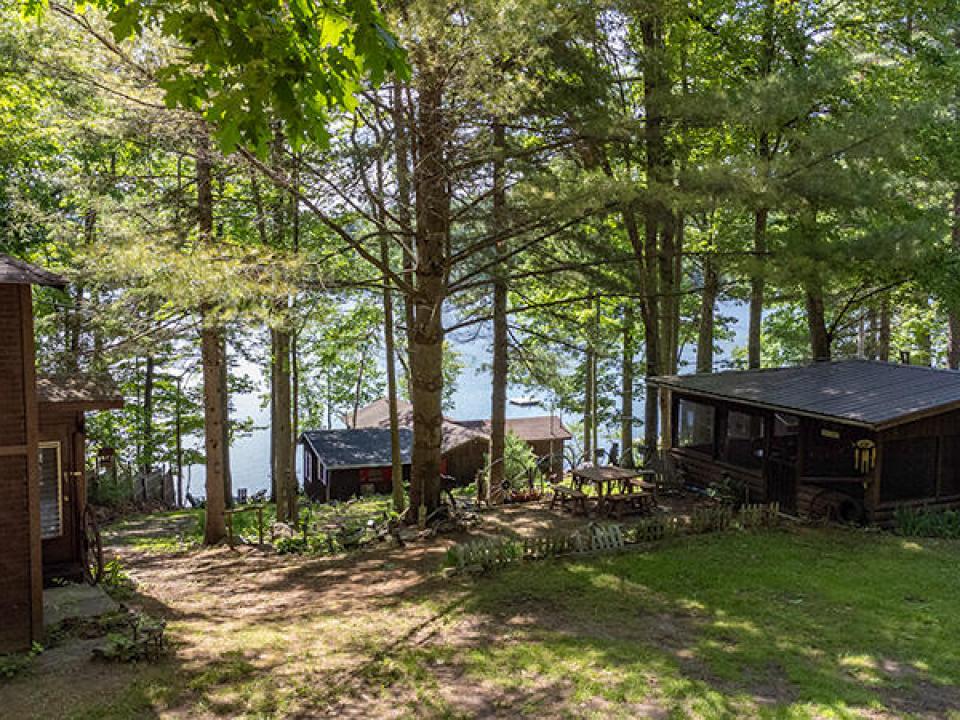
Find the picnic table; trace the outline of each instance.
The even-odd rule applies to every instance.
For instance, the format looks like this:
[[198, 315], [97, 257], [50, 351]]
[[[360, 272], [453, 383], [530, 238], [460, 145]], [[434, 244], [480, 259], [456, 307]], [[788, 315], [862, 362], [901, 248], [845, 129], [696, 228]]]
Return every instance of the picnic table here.
[[651, 469], [631, 469], [612, 466], [585, 466], [573, 470], [572, 475], [573, 489], [588, 497], [583, 491], [585, 485], [594, 486], [598, 513], [605, 516], [614, 515], [618, 518], [627, 510], [647, 512], [656, 506], [656, 496], [655, 471]]

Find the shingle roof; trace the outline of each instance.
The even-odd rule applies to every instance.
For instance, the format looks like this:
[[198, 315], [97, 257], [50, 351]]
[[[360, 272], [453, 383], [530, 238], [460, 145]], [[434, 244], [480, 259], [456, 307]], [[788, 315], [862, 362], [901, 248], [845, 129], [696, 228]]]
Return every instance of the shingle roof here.
[[[469, 442], [487, 439], [487, 435], [463, 424], [445, 417], [442, 421], [442, 435], [441, 452], [446, 452]], [[385, 398], [381, 398], [358, 410], [356, 428], [372, 427], [389, 428], [389, 407]], [[401, 428], [413, 428], [413, 409], [411, 403], [404, 401], [398, 401], [398, 420]], [[352, 421], [352, 412], [349, 418], [344, 418], [349, 427]]]
[[[521, 418], [508, 418], [506, 422], [508, 431], [512, 431], [525, 441], [530, 442], [549, 440], [566, 440], [572, 438], [571, 434], [563, 425], [559, 418], [547, 415]], [[444, 416], [442, 448], [443, 452], [475, 440], [488, 440], [490, 432], [490, 420], [456, 420]], [[369, 427], [389, 428], [389, 409], [386, 398], [381, 398], [358, 410], [356, 428]], [[398, 401], [399, 421], [401, 427], [413, 428], [412, 404], [405, 401]], [[343, 416], [347, 425], [352, 426], [352, 412], [349, 417]]]
[[[566, 440], [571, 439], [572, 435], [559, 418], [548, 416], [538, 416], [506, 419], [506, 428], [508, 432], [512, 432], [525, 441], [530, 442], [552, 440]], [[489, 436], [490, 430], [490, 420], [468, 420], [466, 421], [455, 421], [464, 426], [483, 433]]]
[[[389, 406], [387, 398], [380, 398], [357, 410], [356, 423], [353, 422], [353, 413], [345, 413], [342, 418], [347, 427], [386, 427], [389, 422]], [[398, 413], [401, 415], [412, 410], [411, 403], [398, 399]]]
[[66, 280], [58, 275], [24, 261], [0, 253], [0, 284], [25, 284], [42, 285], [63, 288], [66, 284]]
[[36, 383], [38, 402], [62, 405], [72, 405], [80, 409], [95, 410], [118, 409], [123, 407], [123, 397], [107, 378], [96, 378], [80, 375], [59, 377], [38, 377]]
[[695, 394], [788, 411], [798, 414], [828, 418], [856, 425], [877, 428], [900, 424], [920, 416], [960, 406], [960, 371], [865, 360], [844, 360], [784, 368], [657, 377], [650, 380], [655, 384]]
[[[337, 469], [379, 467], [388, 467], [392, 464], [390, 434], [389, 429], [375, 428], [353, 428], [332, 430], [304, 432], [300, 437], [311, 447], [318, 458], [328, 469]], [[404, 465], [410, 463], [413, 440], [413, 432], [407, 429], [400, 429], [401, 458]]]

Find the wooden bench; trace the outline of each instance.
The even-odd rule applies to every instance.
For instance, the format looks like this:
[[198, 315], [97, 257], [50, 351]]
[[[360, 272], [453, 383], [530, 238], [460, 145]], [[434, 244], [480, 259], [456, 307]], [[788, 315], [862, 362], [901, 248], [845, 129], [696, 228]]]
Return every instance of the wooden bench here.
[[552, 485], [553, 495], [551, 501], [550, 508], [553, 509], [559, 499], [562, 506], [565, 507], [569, 504], [572, 506], [574, 514], [579, 510], [581, 514], [587, 515], [586, 501], [587, 495], [581, 491], [572, 487], [563, 485]]

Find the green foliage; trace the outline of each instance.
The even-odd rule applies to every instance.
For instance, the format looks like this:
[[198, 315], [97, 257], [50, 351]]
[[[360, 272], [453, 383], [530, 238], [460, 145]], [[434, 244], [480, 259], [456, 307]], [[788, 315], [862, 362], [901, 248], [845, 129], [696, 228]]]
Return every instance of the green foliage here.
[[101, 581], [102, 587], [115, 599], [121, 601], [128, 600], [134, 595], [135, 589], [135, 583], [126, 571], [119, 559], [115, 558], [108, 561], [104, 567], [104, 571]]
[[[353, 109], [361, 80], [379, 84], [388, 73], [407, 74], [405, 54], [386, 27], [375, 3], [370, 0], [300, 1], [291, 3], [224, 0], [191, 0], [187, 2], [141, 2], [134, 0], [98, 0], [77, 6], [94, 5], [105, 12], [115, 41], [140, 41], [155, 31], [174, 41], [181, 49], [154, 71], [168, 106], [200, 112], [215, 126], [222, 150], [230, 153], [243, 143], [265, 156], [274, 133], [273, 124], [281, 120], [295, 148], [308, 141], [324, 146], [327, 142], [331, 108]], [[22, 2], [27, 13], [37, 15], [45, 3], [34, 0]]]
[[[506, 433], [504, 452], [504, 478], [512, 490], [517, 491], [527, 488], [534, 477], [537, 467], [537, 457], [530, 445], [511, 431]], [[490, 459], [488, 452], [484, 456], [484, 465], [489, 471]]]
[[960, 512], [952, 510], [937, 510], [920, 507], [916, 508], [902, 506], [897, 508], [894, 517], [895, 527], [897, 534], [909, 537], [926, 537], [956, 539], [960, 538]]
[[45, 650], [43, 646], [36, 642], [32, 644], [30, 652], [23, 653], [0, 655], [0, 680], [10, 680], [28, 671], [34, 658]]

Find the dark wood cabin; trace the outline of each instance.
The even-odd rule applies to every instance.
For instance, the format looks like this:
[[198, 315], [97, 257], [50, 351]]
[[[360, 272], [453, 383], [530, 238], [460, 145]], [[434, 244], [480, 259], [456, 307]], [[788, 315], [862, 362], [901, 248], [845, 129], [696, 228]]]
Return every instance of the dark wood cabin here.
[[[490, 420], [457, 420], [445, 417], [442, 426], [443, 473], [455, 479], [458, 484], [470, 484], [485, 467], [485, 457], [489, 450]], [[512, 432], [529, 444], [537, 458], [547, 458], [551, 472], [562, 474], [565, 443], [573, 437], [558, 417], [551, 415], [520, 418], [506, 418], [506, 432]], [[351, 413], [344, 415], [343, 419], [348, 428], [389, 427], [389, 406], [386, 398], [381, 398]], [[400, 427], [412, 428], [412, 404], [401, 400], [397, 403]]]
[[[515, 434], [529, 445], [538, 459], [545, 459], [547, 464], [545, 468], [559, 476], [563, 474], [563, 461], [566, 441], [572, 439], [572, 435], [559, 418], [552, 415], [526, 417], [506, 419], [506, 432]], [[490, 433], [490, 420], [466, 420], [458, 423], [482, 433], [488, 438]]]
[[[373, 493], [390, 494], [392, 486], [392, 467], [390, 431], [382, 428], [356, 428], [305, 432], [298, 438], [303, 450], [304, 492], [314, 501], [346, 500], [352, 497]], [[412, 431], [403, 428], [400, 432], [401, 450], [405, 482], [409, 480], [410, 460], [413, 441]]]
[[85, 438], [85, 412], [121, 408], [124, 400], [109, 383], [75, 375], [61, 378], [43, 377], [37, 379], [37, 393], [39, 408], [39, 493], [43, 576], [46, 584], [56, 579], [81, 581], [83, 572], [80, 540], [81, 522], [87, 499], [85, 476], [86, 443]]
[[32, 642], [42, 640], [43, 622], [41, 527], [39, 488], [39, 413], [36, 390], [35, 359], [31, 285], [65, 286], [62, 278], [8, 256], [0, 255], [0, 403], [0, 544], [4, 548], [0, 555], [0, 607], [4, 616], [0, 628], [0, 654], [29, 649]]
[[655, 378], [650, 381], [667, 395], [664, 441], [686, 483], [703, 487], [722, 482], [742, 487], [746, 501], [779, 502], [785, 512], [891, 525], [898, 506], [960, 507], [960, 371], [863, 360], [847, 360], [797, 367]]

